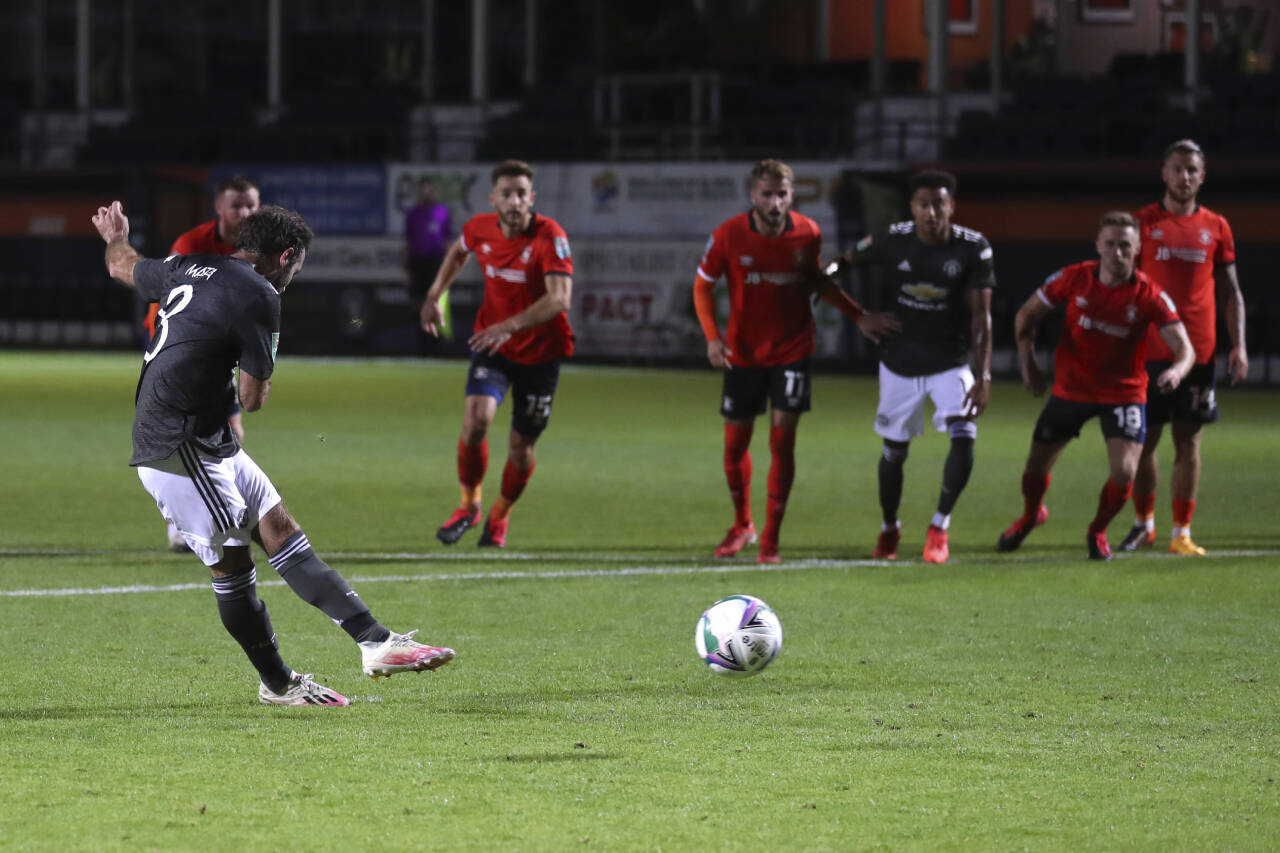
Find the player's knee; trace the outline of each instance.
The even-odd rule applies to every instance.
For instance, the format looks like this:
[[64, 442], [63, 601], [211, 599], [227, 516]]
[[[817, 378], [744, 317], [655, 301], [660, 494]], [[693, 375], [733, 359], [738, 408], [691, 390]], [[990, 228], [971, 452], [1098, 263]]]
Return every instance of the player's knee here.
[[222, 560], [210, 567], [211, 576], [214, 580], [244, 574], [255, 568], [250, 549], [246, 546], [229, 546], [224, 548]]
[[287, 510], [282, 500], [264, 515], [257, 526], [256, 531], [258, 535], [256, 539], [269, 553], [273, 553], [275, 549], [289, 537], [299, 530], [300, 526]]
[[947, 431], [952, 440], [963, 439], [975, 440], [977, 435], [977, 425], [975, 421], [968, 419], [958, 419], [947, 422]]
[[902, 442], [885, 439], [883, 443], [882, 452], [882, 458], [890, 464], [900, 466], [904, 464], [908, 456], [909, 448], [909, 442]]

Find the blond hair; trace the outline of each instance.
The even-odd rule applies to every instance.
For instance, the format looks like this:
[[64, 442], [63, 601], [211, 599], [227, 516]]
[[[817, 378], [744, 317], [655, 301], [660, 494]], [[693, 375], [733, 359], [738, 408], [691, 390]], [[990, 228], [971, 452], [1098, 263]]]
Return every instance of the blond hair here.
[[786, 180], [794, 183], [794, 174], [792, 169], [784, 162], [778, 159], [769, 158], [761, 160], [754, 165], [750, 173], [748, 183], [750, 185], [763, 178], [768, 178], [779, 181]]

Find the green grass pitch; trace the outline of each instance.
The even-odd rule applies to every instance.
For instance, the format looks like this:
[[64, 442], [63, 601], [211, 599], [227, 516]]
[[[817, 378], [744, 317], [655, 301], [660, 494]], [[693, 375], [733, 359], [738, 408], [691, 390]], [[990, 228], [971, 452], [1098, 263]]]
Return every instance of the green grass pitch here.
[[[1020, 510], [1019, 475], [1039, 403], [1014, 384], [998, 384], [979, 432], [976, 470], [952, 520], [952, 563], [933, 567], [918, 558], [938, 488], [946, 438], [931, 432], [913, 443], [907, 467], [902, 558], [895, 565], [868, 560], [878, 528], [873, 381], [820, 374], [799, 436], [797, 475], [776, 568], [709, 556], [732, 518], [721, 466], [719, 379], [714, 372], [567, 367], [533, 480], [514, 513], [507, 552], [479, 551], [474, 532], [447, 550], [432, 535], [457, 501], [455, 462], [464, 370], [460, 362], [323, 362], [282, 358], [266, 410], [246, 416], [247, 449], [270, 475], [318, 551], [349, 578], [384, 623], [458, 650], [458, 660], [439, 672], [369, 682], [346, 635], [283, 587], [259, 553], [259, 574], [287, 662], [355, 699], [350, 709], [260, 707], [253, 672], [219, 623], [206, 572], [193, 557], [167, 554], [159, 515], [126, 463], [138, 358], [127, 354], [0, 353], [0, 850], [462, 850], [1280, 850], [1280, 546], [1276, 393], [1222, 390], [1222, 421], [1204, 433], [1205, 468], [1194, 535], [1211, 556], [1123, 555], [1105, 566], [1085, 560], [1084, 533], [1105, 475], [1103, 441], [1092, 424], [1059, 463], [1047, 501], [1053, 515], [1015, 555], [994, 554], [996, 536]], [[739, 591], [764, 597], [782, 617], [787, 645], [769, 671], [748, 681], [711, 676], [693, 655], [694, 622], [712, 600]], [[756, 517], [762, 518], [769, 448], [763, 420], [754, 442]], [[494, 498], [505, 454], [508, 403], [493, 436], [486, 498]], [[1164, 542], [1170, 521], [1166, 487], [1156, 514]], [[1114, 543], [1129, 525], [1128, 509], [1111, 526]]]

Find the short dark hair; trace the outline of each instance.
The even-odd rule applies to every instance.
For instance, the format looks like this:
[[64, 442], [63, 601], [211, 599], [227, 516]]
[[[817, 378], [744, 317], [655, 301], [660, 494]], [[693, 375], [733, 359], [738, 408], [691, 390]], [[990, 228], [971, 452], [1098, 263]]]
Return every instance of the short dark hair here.
[[913, 174], [908, 181], [908, 193], [913, 196], [917, 190], [922, 188], [931, 189], [946, 189], [949, 195], [955, 196], [957, 185], [957, 178], [949, 172], [938, 170], [925, 170]]
[[1200, 145], [1190, 138], [1183, 138], [1173, 142], [1167, 146], [1164, 152], [1163, 160], [1167, 161], [1169, 157], [1176, 153], [1189, 154], [1187, 155], [1195, 154], [1200, 156], [1203, 163], [1204, 158], [1204, 153]]
[[495, 185], [501, 177], [528, 177], [532, 182], [534, 175], [533, 169], [527, 162], [514, 159], [509, 159], [496, 164], [491, 173], [491, 185]]
[[308, 249], [315, 234], [297, 212], [277, 206], [270, 205], [262, 207], [242, 222], [237, 242], [237, 249], [268, 257], [276, 257], [288, 249]]
[[1099, 231], [1108, 226], [1112, 226], [1132, 228], [1136, 230], [1140, 230], [1138, 221], [1133, 215], [1125, 211], [1116, 210], [1105, 213], [1100, 220]]
[[794, 172], [785, 162], [774, 158], [768, 158], [758, 162], [753, 166], [748, 179], [748, 187], [754, 185], [756, 181], [767, 177], [779, 181], [788, 180], [794, 182]]
[[217, 186], [217, 195], [220, 195], [228, 190], [233, 190], [237, 192], [245, 192], [251, 189], [258, 190], [257, 185], [245, 175], [240, 173], [236, 173], [222, 180]]

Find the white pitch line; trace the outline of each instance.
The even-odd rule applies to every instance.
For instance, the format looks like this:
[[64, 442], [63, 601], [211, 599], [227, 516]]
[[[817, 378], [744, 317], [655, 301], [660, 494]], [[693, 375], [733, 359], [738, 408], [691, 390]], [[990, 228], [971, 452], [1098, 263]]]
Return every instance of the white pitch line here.
[[[740, 572], [780, 572], [827, 569], [910, 567], [918, 564], [911, 560], [890, 561], [865, 559], [847, 560], [811, 558], [770, 565], [762, 565], [743, 561], [698, 565], [671, 566], [637, 565], [603, 569], [567, 569], [490, 571], [351, 577], [349, 582], [364, 584], [390, 582], [432, 582], [468, 580], [555, 579], [573, 578], [721, 574]], [[433, 561], [481, 561], [612, 562], [645, 559], [640, 555], [600, 554], [539, 554], [510, 552], [499, 554], [469, 555], [458, 553], [352, 553], [330, 553], [332, 560]], [[209, 582], [161, 585], [134, 585], [113, 587], [0, 590], [0, 598], [114, 595], [207, 590]], [[1242, 550], [1213, 550], [1207, 558], [1197, 558], [1195, 563], [1211, 558], [1280, 557], [1280, 549], [1246, 549]], [[1003, 563], [1024, 563], [1058, 561], [1061, 556], [1036, 554], [968, 564], [987, 567]], [[1150, 552], [1124, 555], [1114, 564], [1117, 568], [1132, 560], [1178, 561], [1185, 558], [1164, 553]], [[285, 586], [282, 580], [259, 581], [258, 586]], [[24, 556], [44, 553], [60, 555], [86, 552], [47, 552], [23, 551]], [[963, 567], [967, 562], [958, 558], [947, 565]], [[0, 549], [0, 554], [13, 553], [14, 549]]]
[[[432, 582], [466, 580], [549, 579], [601, 577], [648, 576], [794, 571], [813, 569], [888, 566], [888, 561], [872, 560], [847, 561], [812, 559], [763, 566], [752, 563], [731, 563], [716, 565], [675, 567], [635, 566], [612, 569], [551, 570], [543, 571], [502, 571], [359, 577], [347, 578], [352, 585], [388, 582]], [[209, 582], [160, 585], [136, 585], [112, 587], [0, 590], [0, 597], [49, 597], [91, 595], [114, 595], [203, 590], [209, 589]], [[258, 581], [258, 587], [285, 586], [284, 580]]]

